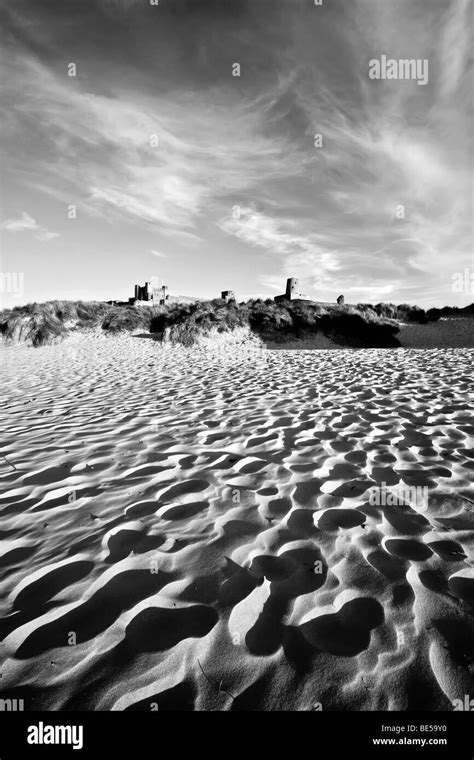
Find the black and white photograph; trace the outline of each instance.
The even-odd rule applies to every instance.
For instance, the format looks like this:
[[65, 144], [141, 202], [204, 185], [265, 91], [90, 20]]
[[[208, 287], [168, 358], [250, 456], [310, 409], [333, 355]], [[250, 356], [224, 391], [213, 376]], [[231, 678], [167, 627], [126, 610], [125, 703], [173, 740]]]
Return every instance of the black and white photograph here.
[[[0, 444], [0, 757], [2, 727], [24, 713], [24, 747], [61, 744], [86, 752], [79, 714], [119, 713], [110, 726], [126, 726], [131, 713], [146, 713], [147, 725], [165, 726], [169, 713], [310, 713], [313, 727], [338, 714], [338, 735], [353, 713], [383, 715], [366, 746], [419, 745], [419, 757], [445, 749], [448, 713], [474, 713], [474, 284], [472, 155], [473, 135], [473, 8], [471, 0], [2, 0], [0, 278], [1, 439]], [[409, 726], [421, 712], [426, 729]], [[176, 730], [187, 733], [183, 715]]]

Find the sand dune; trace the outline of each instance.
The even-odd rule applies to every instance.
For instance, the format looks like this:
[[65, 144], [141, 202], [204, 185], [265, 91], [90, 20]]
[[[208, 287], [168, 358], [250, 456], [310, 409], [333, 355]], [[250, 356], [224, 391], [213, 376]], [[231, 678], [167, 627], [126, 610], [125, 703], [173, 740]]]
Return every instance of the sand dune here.
[[[474, 430], [471, 374], [473, 349], [378, 349], [326, 351], [220, 351], [171, 348], [130, 336], [72, 336], [62, 344], [35, 349], [15, 345], [3, 349], [2, 421], [6, 430], [3, 442], [0, 547], [2, 697], [24, 697], [26, 709], [182, 710], [453, 709], [452, 701], [474, 693], [474, 518]], [[409, 495], [395, 504], [375, 504], [372, 496], [385, 487]], [[411, 497], [418, 488], [429, 494], [425, 505]]]
[[401, 323], [399, 337], [401, 345], [406, 348], [474, 348], [474, 319], [470, 317], [444, 317], [438, 321], [425, 324], [409, 323]]

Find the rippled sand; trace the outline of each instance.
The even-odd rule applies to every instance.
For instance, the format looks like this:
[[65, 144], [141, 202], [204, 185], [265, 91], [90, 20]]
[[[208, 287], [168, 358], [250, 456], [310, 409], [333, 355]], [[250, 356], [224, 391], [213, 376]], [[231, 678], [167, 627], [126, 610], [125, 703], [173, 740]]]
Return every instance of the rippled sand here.
[[[18, 347], [3, 349], [2, 423], [6, 423], [1, 466], [0, 581], [2, 592], [0, 696], [25, 698], [25, 709], [214, 709], [343, 709], [453, 709], [452, 701], [474, 693], [474, 573], [472, 559], [474, 536], [472, 369], [473, 349], [410, 350], [270, 351], [248, 356], [162, 348], [151, 340], [129, 337], [99, 339], [91, 336], [40, 349]], [[428, 488], [428, 510], [416, 504], [374, 505], [368, 495], [380, 484]]]

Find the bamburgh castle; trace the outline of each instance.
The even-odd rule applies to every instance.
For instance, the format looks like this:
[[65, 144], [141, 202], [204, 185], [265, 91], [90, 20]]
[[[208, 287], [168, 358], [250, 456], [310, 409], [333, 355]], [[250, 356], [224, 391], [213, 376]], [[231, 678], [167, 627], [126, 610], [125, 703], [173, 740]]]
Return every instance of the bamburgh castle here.
[[[145, 282], [143, 286], [136, 284], [134, 287], [134, 296], [129, 299], [129, 303], [133, 304], [141, 302], [145, 302], [160, 305], [164, 305], [170, 303], [191, 303], [199, 301], [208, 300], [203, 298], [175, 295], [170, 295], [167, 285], [159, 285], [157, 277], [152, 277], [149, 281]], [[309, 300], [302, 294], [298, 292], [298, 278], [291, 277], [287, 279], [285, 293], [274, 297], [275, 302], [280, 302], [286, 300]], [[228, 302], [236, 300], [234, 291], [229, 290], [221, 291], [221, 298]], [[341, 305], [345, 302], [342, 295], [337, 298], [337, 303]]]
[[[129, 303], [133, 304], [142, 301], [160, 305], [164, 305], [170, 303], [189, 303], [199, 301], [208, 300], [203, 298], [175, 295], [170, 295], [167, 285], [158, 285], [157, 278], [151, 278], [151, 280], [146, 282], [143, 286], [136, 284], [134, 287], [134, 296], [129, 299]], [[233, 291], [228, 290], [221, 292], [221, 298], [227, 301], [235, 301], [235, 295]]]
[[134, 288], [134, 296], [128, 300], [130, 303], [134, 303], [142, 301], [160, 305], [164, 305], [168, 303], [187, 302], [194, 302], [203, 299], [183, 296], [173, 296], [169, 294], [167, 285], [158, 286], [152, 277], [152, 281], [145, 282], [143, 286], [136, 284]]

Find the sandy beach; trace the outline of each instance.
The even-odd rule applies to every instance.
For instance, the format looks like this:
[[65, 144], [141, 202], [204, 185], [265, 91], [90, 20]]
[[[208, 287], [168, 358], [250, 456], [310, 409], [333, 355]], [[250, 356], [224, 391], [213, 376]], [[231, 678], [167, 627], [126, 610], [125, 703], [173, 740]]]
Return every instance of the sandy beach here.
[[[474, 567], [474, 447], [472, 367], [474, 349], [399, 349], [258, 351], [242, 354], [162, 347], [152, 340], [123, 336], [98, 338], [89, 334], [35, 350], [21, 345], [3, 348], [2, 422], [6, 431], [3, 442], [0, 549], [1, 617], [1, 696], [25, 698], [25, 709], [168, 710], [453, 710], [453, 701], [474, 693]], [[409, 497], [395, 503], [377, 504], [374, 493], [406, 487]], [[424, 503], [409, 498], [419, 489], [429, 496]]]

